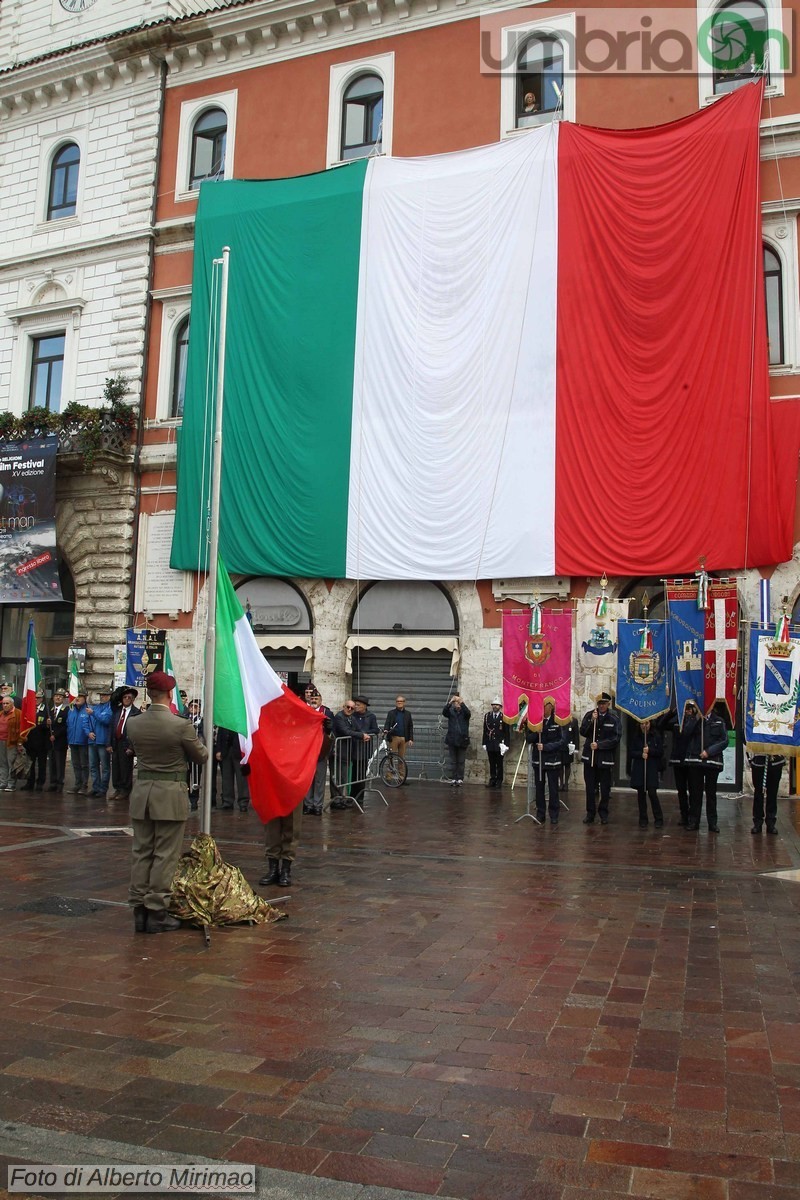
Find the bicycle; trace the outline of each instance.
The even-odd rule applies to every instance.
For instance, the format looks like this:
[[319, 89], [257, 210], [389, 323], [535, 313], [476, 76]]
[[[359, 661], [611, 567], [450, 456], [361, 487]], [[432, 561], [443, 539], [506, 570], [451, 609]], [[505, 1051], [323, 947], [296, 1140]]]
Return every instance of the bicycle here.
[[380, 778], [387, 787], [398, 788], [404, 784], [408, 775], [408, 766], [404, 759], [397, 753], [388, 749], [386, 741], [382, 740], [378, 745], [374, 754], [367, 767], [367, 778]]

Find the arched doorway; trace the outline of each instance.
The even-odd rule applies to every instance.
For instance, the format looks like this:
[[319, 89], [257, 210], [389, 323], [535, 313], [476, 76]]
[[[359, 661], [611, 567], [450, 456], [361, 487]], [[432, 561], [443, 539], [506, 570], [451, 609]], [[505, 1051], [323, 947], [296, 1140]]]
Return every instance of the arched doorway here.
[[459, 661], [458, 618], [454, 607], [446, 591], [432, 582], [376, 582], [362, 592], [353, 611], [347, 643], [347, 672], [352, 678], [353, 691], [367, 694], [380, 724], [399, 694], [404, 695], [416, 725], [434, 726], [456, 683]]
[[235, 589], [238, 599], [249, 616], [257, 643], [270, 664], [291, 690], [301, 695], [305, 682], [311, 677], [312, 663], [312, 620], [310, 608], [302, 592], [290, 582], [275, 578], [253, 577], [236, 585]]
[[0, 684], [9, 683], [13, 686], [17, 697], [21, 697], [25, 675], [29, 621], [33, 618], [37, 645], [46, 692], [48, 696], [56, 686], [63, 686], [66, 680], [69, 649], [73, 642], [75, 621], [75, 591], [73, 578], [66, 564], [59, 560], [59, 576], [63, 600], [57, 602], [32, 605], [0, 605]]

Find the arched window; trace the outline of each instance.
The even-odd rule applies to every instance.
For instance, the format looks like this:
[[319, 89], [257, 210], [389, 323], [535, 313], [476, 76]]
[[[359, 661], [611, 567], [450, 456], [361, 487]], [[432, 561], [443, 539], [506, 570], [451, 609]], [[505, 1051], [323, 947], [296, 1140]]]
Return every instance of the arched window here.
[[383, 115], [384, 89], [383, 81], [376, 73], [362, 74], [349, 84], [344, 93], [342, 108], [342, 126], [340, 156], [343, 161], [365, 157], [380, 147]]
[[770, 366], [783, 364], [785, 360], [784, 352], [783, 281], [782, 263], [778, 255], [769, 245], [763, 244], [765, 299], [769, 362]]
[[205, 179], [224, 179], [226, 140], [228, 119], [225, 111], [220, 108], [211, 108], [202, 113], [193, 125], [189, 184], [191, 190], [197, 189]]
[[562, 44], [557, 38], [550, 36], [533, 36], [524, 41], [517, 58], [517, 89], [515, 127], [520, 128], [540, 124], [545, 120], [560, 118], [563, 111], [564, 77], [563, 73], [564, 57]]
[[76, 143], [68, 143], [60, 147], [52, 160], [48, 196], [47, 221], [73, 216], [76, 212], [80, 161], [80, 150]]
[[177, 327], [174, 337], [174, 353], [169, 415], [171, 419], [181, 419], [184, 410], [189, 333], [190, 319], [188, 315]]
[[766, 33], [768, 26], [767, 8], [758, 0], [729, 0], [716, 9], [709, 35], [709, 49], [713, 57], [713, 90], [715, 95], [731, 92], [760, 74], [764, 74], [769, 85], [768, 64], [765, 60], [767, 50]]

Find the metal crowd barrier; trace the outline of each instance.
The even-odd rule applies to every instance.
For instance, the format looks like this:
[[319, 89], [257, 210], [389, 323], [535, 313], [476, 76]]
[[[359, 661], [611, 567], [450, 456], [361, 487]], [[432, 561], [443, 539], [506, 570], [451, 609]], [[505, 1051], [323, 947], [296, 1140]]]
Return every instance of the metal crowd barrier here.
[[[363, 813], [363, 797], [366, 792], [376, 792], [388, 808], [388, 802], [380, 789], [372, 785], [379, 777], [380, 764], [388, 748], [384, 740], [371, 734], [368, 741], [357, 742], [354, 738], [348, 735], [335, 738], [331, 751], [330, 757], [333, 767], [333, 781], [340, 793], [339, 798], [352, 801]], [[331, 795], [332, 800], [338, 797]]]
[[414, 721], [414, 746], [406, 749], [405, 760], [408, 766], [409, 777], [421, 780], [430, 779], [443, 782], [449, 775], [448, 757], [444, 739], [446, 731], [446, 724], [443, 720], [434, 724], [420, 724]]

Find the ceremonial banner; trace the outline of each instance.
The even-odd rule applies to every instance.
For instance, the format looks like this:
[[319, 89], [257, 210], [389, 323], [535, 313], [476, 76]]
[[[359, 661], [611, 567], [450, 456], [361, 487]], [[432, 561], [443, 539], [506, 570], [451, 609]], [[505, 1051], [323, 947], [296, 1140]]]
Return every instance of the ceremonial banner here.
[[594, 704], [595, 696], [602, 691], [613, 692], [617, 673], [617, 622], [627, 618], [630, 599], [606, 600], [606, 614], [598, 616], [596, 612], [598, 602], [596, 597], [578, 600], [576, 608], [576, 676], [585, 675], [584, 691], [587, 700]]
[[670, 710], [669, 680], [669, 667], [667, 649], [667, 627], [664, 621], [619, 621], [617, 629], [619, 641], [617, 678], [615, 703], [617, 708], [640, 721], [650, 720]]
[[543, 702], [545, 697], [552, 697], [555, 703], [555, 716], [558, 723], [567, 725], [571, 715], [572, 612], [554, 612], [544, 606], [541, 610], [541, 633], [530, 633], [531, 610], [520, 612], [503, 611], [503, 710], [506, 721], [516, 721], [521, 707], [528, 704], [527, 721], [532, 728], [540, 728], [543, 717]]
[[800, 637], [795, 636], [786, 641], [778, 641], [775, 626], [753, 627], [750, 631], [745, 739], [748, 749], [755, 753], [800, 755]]
[[125, 684], [142, 689], [146, 684], [146, 677], [153, 672], [164, 670], [164, 662], [166, 631], [153, 629], [138, 628], [126, 630], [127, 650], [126, 677]]
[[0, 443], [0, 602], [9, 604], [50, 602], [62, 599], [56, 551], [55, 510], [55, 477], [57, 437], [50, 436], [30, 441]]
[[692, 700], [701, 711], [705, 711], [705, 689], [704, 664], [706, 613], [697, 607], [697, 583], [674, 581], [666, 586], [669, 622], [668, 671], [674, 681], [674, 699], [678, 714], [682, 717], [686, 700]]
[[[495, 143], [428, 157], [374, 156], [296, 178], [221, 181], [201, 187], [195, 227], [191, 322], [171, 567], [192, 570], [208, 565], [198, 515], [207, 512], [214, 398], [207, 363], [215, 358], [220, 247], [230, 246], [225, 382], [225, 437], [221, 474], [220, 546], [230, 570], [251, 575], [432, 581], [564, 575], [654, 575], [693, 570], [703, 553], [709, 569], [730, 569], [790, 559], [793, 510], [775, 468], [769, 388], [759, 197], [759, 129], [763, 84], [759, 78], [696, 113], [658, 127], [610, 131], [556, 121]], [[590, 519], [585, 497], [631, 496], [631, 465], [636, 471], [635, 498], [620, 519]], [[404, 508], [402, 539], [386, 534], [387, 497], [414, 497]], [[535, 503], [520, 503], [520, 480], [535, 479]], [[669, 471], [654, 432], [670, 429]], [[593, 428], [614, 434], [587, 437], [587, 395]], [[724, 429], [725, 453], [708, 453]]]
[[735, 718], [738, 669], [738, 632], [739, 616], [737, 587], [735, 583], [719, 583], [712, 580], [709, 585], [708, 608], [705, 614], [704, 665], [704, 697], [703, 712], [709, 712], [717, 699], [725, 702], [732, 724]]

